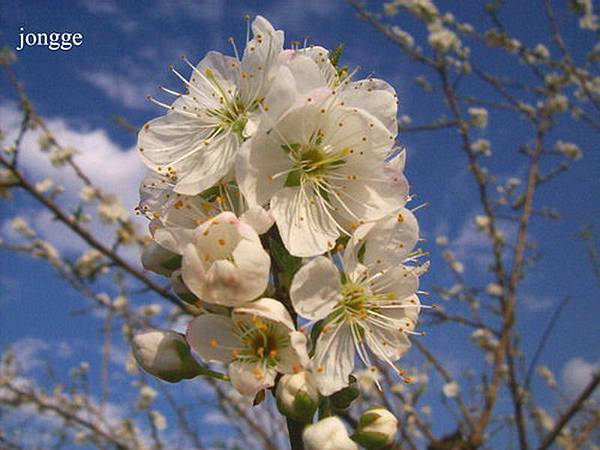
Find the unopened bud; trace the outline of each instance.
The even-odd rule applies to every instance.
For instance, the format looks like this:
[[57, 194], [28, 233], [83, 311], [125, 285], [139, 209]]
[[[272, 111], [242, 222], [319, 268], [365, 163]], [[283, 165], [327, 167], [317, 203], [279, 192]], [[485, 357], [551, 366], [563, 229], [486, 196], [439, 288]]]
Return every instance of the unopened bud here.
[[132, 341], [132, 346], [133, 354], [138, 364], [147, 372], [163, 380], [170, 382], [177, 382], [183, 379], [191, 379], [198, 375], [200, 367], [196, 361], [192, 357], [189, 346], [182, 335], [173, 331], [167, 330], [152, 329], [135, 335]]
[[143, 248], [141, 259], [143, 267], [148, 270], [157, 274], [170, 277], [173, 271], [181, 267], [181, 256], [167, 250], [155, 242], [153, 241]]
[[319, 421], [315, 424], [306, 427], [303, 433], [303, 441], [306, 450], [358, 450], [357, 444], [351, 440], [343, 423], [338, 417], [332, 416]]
[[394, 415], [386, 409], [382, 407], [373, 407], [366, 410], [362, 415], [360, 419], [358, 428], [352, 439], [368, 450], [375, 450], [384, 448], [394, 442], [397, 431], [398, 421]]
[[314, 380], [310, 372], [302, 371], [298, 373], [285, 375], [279, 381], [276, 392], [278, 409], [282, 414], [299, 422], [309, 422], [314, 415], [318, 407], [319, 401], [319, 394]]

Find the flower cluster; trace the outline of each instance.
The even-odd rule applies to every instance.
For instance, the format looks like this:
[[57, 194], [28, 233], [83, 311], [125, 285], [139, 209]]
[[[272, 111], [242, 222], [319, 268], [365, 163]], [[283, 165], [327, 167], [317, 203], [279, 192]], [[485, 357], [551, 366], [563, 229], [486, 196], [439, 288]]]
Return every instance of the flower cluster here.
[[184, 57], [192, 72], [189, 80], [172, 67], [172, 71], [183, 82], [184, 92], [162, 88], [176, 99], [170, 104], [151, 98], [168, 112], [146, 124], [139, 133], [138, 150], [150, 172], [141, 184], [139, 212], [149, 218], [152, 238], [141, 259], [146, 269], [170, 278], [173, 291], [198, 314], [189, 323], [186, 336], [162, 330], [138, 334], [133, 341], [138, 363], [150, 373], [169, 381], [214, 374], [194, 359], [196, 355], [205, 363], [221, 362], [227, 366], [227, 378], [238, 392], [251, 399], [277, 383], [279, 409], [296, 420], [312, 417], [321, 397], [335, 394], [350, 385], [356, 357], [370, 369], [376, 357], [402, 375], [395, 362], [408, 350], [420, 313], [419, 278], [428, 265], [418, 263], [424, 252], [414, 249], [419, 239], [418, 222], [406, 204], [410, 199], [404, 172], [405, 154], [396, 147], [397, 101], [394, 89], [387, 82], [374, 78], [355, 80], [355, 73], [336, 67], [339, 54], [318, 46], [284, 49], [284, 35], [261, 16], [256, 18], [241, 58], [236, 49], [234, 58], [212, 51], [196, 66]]

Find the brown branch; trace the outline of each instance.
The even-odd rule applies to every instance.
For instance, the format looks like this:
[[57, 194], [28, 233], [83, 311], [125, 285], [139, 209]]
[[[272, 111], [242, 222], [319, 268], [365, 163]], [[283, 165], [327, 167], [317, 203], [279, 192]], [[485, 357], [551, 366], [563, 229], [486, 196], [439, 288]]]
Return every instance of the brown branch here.
[[577, 398], [568, 409], [561, 417], [554, 427], [549, 433], [538, 448], [537, 450], [544, 450], [548, 449], [559, 435], [563, 429], [568, 423], [581, 409], [585, 401], [589, 398], [600, 383], [600, 371], [593, 376], [593, 377], [585, 388], [581, 392]]
[[166, 289], [149, 278], [143, 273], [135, 268], [119, 255], [104, 245], [92, 235], [89, 231], [84, 228], [75, 220], [70, 217], [57, 205], [49, 198], [38, 192], [32, 184], [25, 178], [21, 172], [12, 168], [10, 164], [4, 157], [0, 155], [0, 164], [10, 170], [22, 188], [26, 191], [36, 200], [55, 215], [55, 217], [73, 231], [88, 244], [105, 255], [125, 271], [140, 281], [151, 290], [160, 295], [167, 300], [180, 307], [187, 312], [194, 313], [188, 305]]

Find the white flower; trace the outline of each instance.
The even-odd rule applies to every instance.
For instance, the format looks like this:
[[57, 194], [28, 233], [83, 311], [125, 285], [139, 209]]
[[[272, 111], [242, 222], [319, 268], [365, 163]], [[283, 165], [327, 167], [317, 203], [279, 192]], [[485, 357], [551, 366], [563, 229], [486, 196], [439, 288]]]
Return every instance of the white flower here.
[[44, 193], [48, 191], [52, 188], [54, 184], [53, 180], [49, 177], [48, 177], [43, 180], [35, 184], [35, 189], [40, 193]]
[[490, 229], [491, 220], [489, 216], [485, 215], [476, 215], [474, 219], [474, 222], [479, 231], [489, 231]]
[[99, 251], [95, 249], [90, 249], [84, 253], [79, 257], [75, 263], [75, 269], [80, 276], [85, 278], [93, 275], [99, 272], [104, 272], [109, 269], [103, 266], [104, 260], [104, 255]]
[[273, 386], [277, 372], [286, 373], [299, 372], [308, 361], [306, 350], [306, 337], [295, 329], [291, 318], [282, 303], [268, 298], [263, 298], [243, 307], [234, 309], [230, 317], [212, 314], [201, 315], [192, 320], [188, 327], [186, 338], [191, 347], [206, 361], [227, 363], [229, 377], [234, 388], [244, 396], [254, 398], [258, 391]]
[[159, 430], [164, 430], [167, 426], [167, 421], [164, 415], [157, 411], [150, 411], [150, 415], [153, 425]]
[[182, 254], [187, 244], [193, 242], [194, 229], [211, 218], [225, 211], [230, 211], [239, 216], [240, 220], [252, 226], [258, 234], [263, 234], [273, 225], [273, 219], [264, 209], [258, 206], [248, 208], [237, 187], [231, 182], [222, 182], [199, 195], [190, 196], [174, 192], [174, 184], [166, 177], [151, 173], [146, 176], [140, 187], [140, 203], [136, 210], [151, 220], [149, 227], [154, 240], [166, 249], [177, 254]]
[[555, 143], [555, 150], [560, 153], [572, 160], [578, 160], [582, 158], [583, 154], [581, 150], [578, 145], [570, 142], [564, 142], [560, 140]]
[[489, 283], [486, 287], [486, 292], [491, 296], [498, 297], [502, 297], [503, 295], [503, 287], [496, 283]]
[[[178, 97], [171, 106], [154, 101], [170, 110], [166, 115], [148, 122], [138, 134], [138, 148], [144, 163], [151, 169], [169, 177], [173, 181], [177, 192], [188, 194], [196, 194], [209, 188], [231, 171], [238, 148], [256, 126], [256, 122], [266, 104], [279, 103], [281, 91], [288, 80], [283, 76], [276, 76], [279, 65], [278, 59], [283, 47], [283, 32], [275, 30], [267, 20], [258, 15], [252, 24], [254, 38], [247, 43], [242, 59], [225, 56], [217, 52], [211, 52], [195, 67], [187, 61], [193, 71], [189, 81], [173, 69], [174, 73], [183, 81], [187, 88], [187, 93], [181, 94], [165, 89], [166, 92], [174, 94]], [[270, 90], [276, 98], [271, 103]]]
[[553, 388], [557, 386], [556, 378], [552, 372], [548, 367], [544, 366], [538, 366], [537, 371], [538, 373], [544, 380], [549, 387]]
[[278, 383], [276, 392], [278, 409], [281, 413], [293, 419], [301, 422], [310, 421], [317, 409], [319, 404], [319, 393], [312, 375], [310, 372], [304, 370], [294, 374], [287, 374], [281, 377]]
[[147, 409], [157, 396], [158, 394], [154, 389], [147, 385], [143, 385], [140, 389], [137, 402], [137, 408], [141, 410]]
[[357, 431], [352, 438], [361, 445], [369, 450], [375, 450], [384, 448], [394, 442], [397, 433], [398, 425], [398, 421], [392, 413], [383, 407], [371, 407], [362, 414], [359, 421], [359, 425]]
[[[263, 205], [270, 201], [270, 211], [276, 223], [285, 246], [290, 253], [297, 256], [315, 256], [333, 248], [341, 233], [350, 234], [353, 224], [382, 217], [405, 203], [404, 178], [392, 178], [384, 172], [384, 159], [390, 151], [394, 142], [395, 128], [395, 101], [393, 101], [394, 117], [388, 127], [369, 113], [349, 105], [350, 93], [346, 99], [343, 92], [329, 91], [308, 97], [304, 104], [291, 110], [274, 126], [261, 127], [250, 142], [242, 148], [236, 169], [236, 174], [242, 191], [250, 204]], [[374, 106], [391, 96], [376, 89], [373, 93]], [[366, 92], [356, 96], [367, 99], [370, 93]], [[380, 106], [386, 112], [388, 101]]]
[[476, 141], [472, 142], [470, 147], [473, 152], [481, 154], [485, 156], [491, 156], [492, 152], [491, 151], [491, 143], [486, 139], [477, 139]]
[[396, 26], [392, 26], [391, 30], [394, 35], [398, 40], [403, 45], [407, 47], [413, 47], [415, 42], [413, 37], [407, 32], [401, 29], [400, 27]]
[[13, 231], [23, 236], [23, 237], [32, 238], [36, 236], [35, 232], [29, 225], [26, 220], [22, 217], [16, 217], [11, 220], [10, 225]]
[[197, 369], [197, 364], [193, 359], [190, 353], [190, 350], [183, 336], [173, 331], [166, 330], [153, 329], [136, 334], [132, 340], [132, 348], [135, 359], [139, 365], [147, 372], [166, 381], [175, 382], [185, 379], [193, 378], [198, 374]]
[[125, 210], [120, 200], [115, 196], [110, 196], [105, 199], [98, 205], [97, 210], [99, 216], [102, 222], [109, 224], [113, 223], [120, 220], [126, 220], [128, 216], [127, 210]]
[[270, 258], [263, 248], [259, 238], [253, 228], [242, 222], [232, 212], [223, 212], [212, 219], [200, 225], [195, 229], [193, 243], [187, 244], [183, 252], [182, 269], [182, 279], [191, 292], [206, 302], [229, 306], [239, 306], [260, 296], [267, 287], [270, 269]]
[[87, 203], [92, 202], [98, 195], [98, 191], [93, 186], [89, 185], [84, 185], [81, 190], [79, 196], [81, 200]]
[[343, 423], [338, 417], [332, 416], [321, 420], [315, 424], [310, 425], [303, 430], [303, 440], [306, 450], [358, 450], [359, 448], [356, 443], [351, 440]]
[[451, 51], [458, 51], [461, 46], [460, 40], [456, 34], [450, 30], [442, 26], [432, 26], [429, 31], [428, 41], [431, 47], [435, 50], [442, 53], [447, 53]]
[[421, 268], [402, 265], [391, 266], [381, 270], [373, 270], [354, 260], [354, 251], [351, 244], [346, 251], [345, 274], [343, 283], [335, 263], [325, 257], [317, 257], [301, 268], [293, 278], [290, 295], [294, 308], [299, 315], [312, 321], [324, 320], [311, 365], [320, 391], [323, 395], [330, 395], [348, 385], [348, 378], [354, 367], [354, 359], [357, 352], [365, 366], [372, 367], [367, 349], [377, 357], [388, 363], [397, 373], [401, 373], [394, 364], [411, 346], [407, 334], [413, 333], [421, 306], [416, 295]]
[[443, 385], [443, 392], [445, 396], [449, 398], [453, 398], [457, 396], [458, 395], [460, 391], [460, 387], [457, 383], [453, 381], [454, 382], [449, 382]]
[[488, 125], [488, 111], [484, 108], [477, 108], [473, 107], [468, 109], [468, 112], [471, 117], [471, 121], [475, 127], [484, 128]]

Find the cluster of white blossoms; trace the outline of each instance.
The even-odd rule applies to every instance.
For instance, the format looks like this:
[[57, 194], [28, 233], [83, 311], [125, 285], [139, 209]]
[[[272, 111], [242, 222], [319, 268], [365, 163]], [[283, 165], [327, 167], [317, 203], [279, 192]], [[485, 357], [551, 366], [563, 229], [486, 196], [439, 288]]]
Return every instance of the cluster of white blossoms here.
[[183, 82], [184, 92], [161, 88], [176, 99], [169, 104], [150, 98], [167, 109], [166, 114], [147, 123], [139, 133], [138, 150], [150, 172], [142, 183], [139, 211], [150, 219], [151, 241], [141, 259], [147, 269], [170, 278], [174, 292], [198, 311], [181, 339], [164, 330], [164, 342], [142, 334], [134, 341], [138, 363], [154, 376], [166, 371], [170, 381], [187, 378], [200, 367], [187, 356], [196, 355], [205, 363], [226, 363], [228, 379], [236, 390], [250, 399], [276, 384], [279, 375], [292, 392], [278, 387], [281, 411], [297, 419], [295, 408], [314, 413], [319, 400], [350, 386], [356, 358], [371, 369], [373, 357], [382, 360], [402, 376], [395, 363], [408, 349], [420, 313], [419, 278], [428, 265], [418, 263], [424, 252], [414, 249], [420, 237], [417, 220], [406, 204], [410, 199], [407, 182], [403, 174], [405, 155], [397, 146], [397, 98], [392, 85], [375, 78], [355, 80], [354, 73], [337, 67], [338, 53], [313, 45], [284, 50], [284, 35], [260, 15], [253, 21], [244, 52], [231, 57], [212, 51], [196, 66], [184, 57], [192, 72], [189, 80], [172, 67], [172, 72]]

